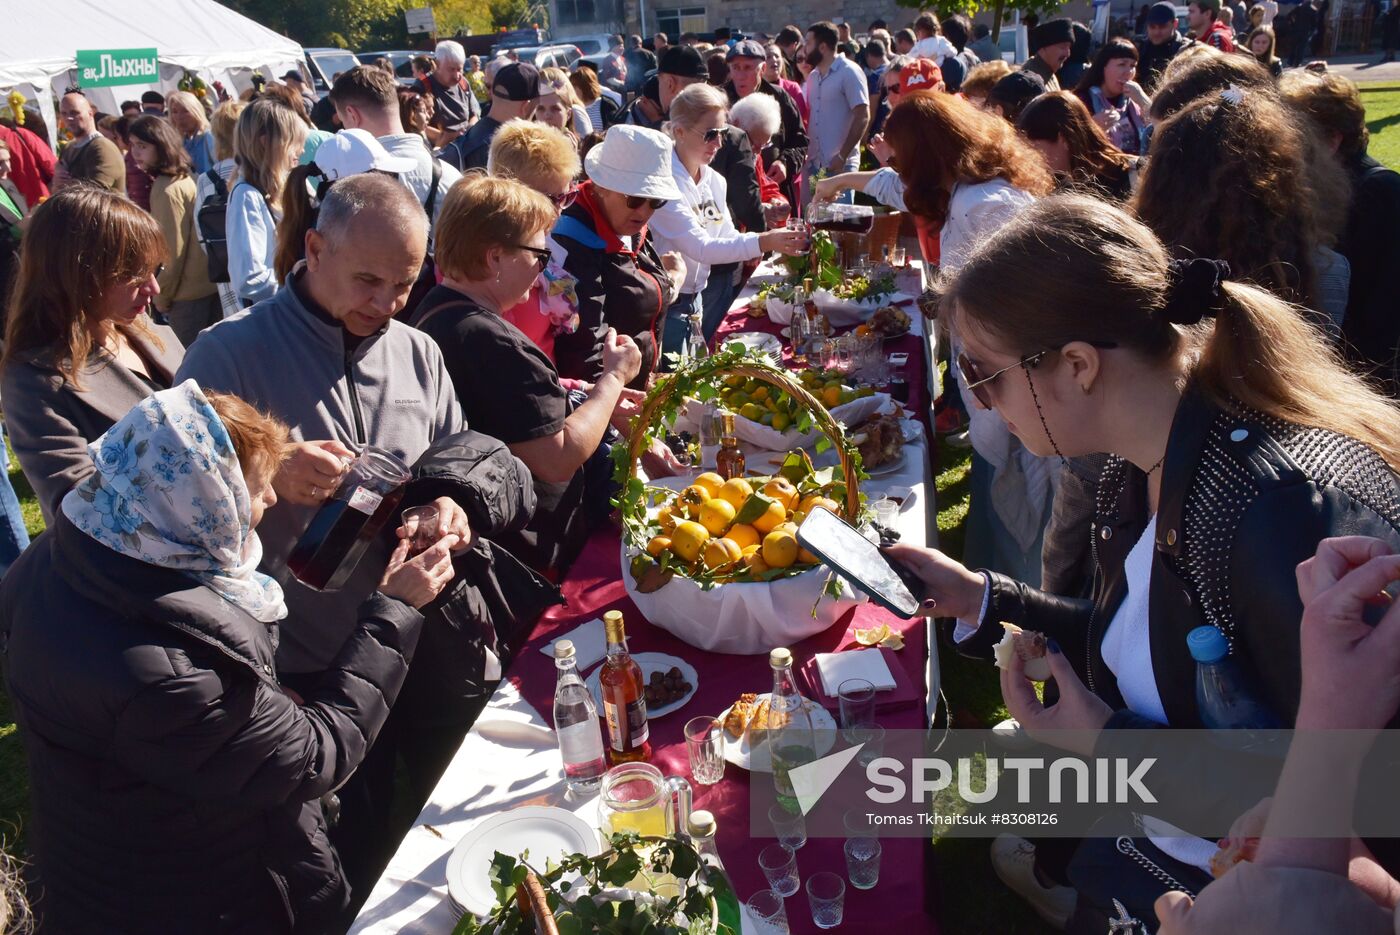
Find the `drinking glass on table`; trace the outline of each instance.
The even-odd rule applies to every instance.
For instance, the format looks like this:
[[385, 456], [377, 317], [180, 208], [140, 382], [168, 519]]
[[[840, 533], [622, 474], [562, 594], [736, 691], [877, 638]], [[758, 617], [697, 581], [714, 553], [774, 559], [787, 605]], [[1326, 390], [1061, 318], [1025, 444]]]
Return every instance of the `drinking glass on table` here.
[[723, 777], [725, 769], [724, 747], [725, 743], [721, 721], [711, 717], [702, 716], [689, 720], [684, 727], [685, 743], [692, 777], [698, 785], [712, 785], [718, 783]]
[[883, 746], [885, 738], [885, 729], [877, 724], [853, 728], [848, 733], [849, 742], [853, 745], [863, 745], [857, 755], [857, 761], [862, 766], [868, 766], [876, 759], [883, 755]]
[[848, 878], [853, 886], [859, 889], [872, 889], [878, 882], [882, 846], [876, 837], [860, 836], [847, 839], [844, 844]]
[[848, 738], [853, 737], [856, 729], [875, 726], [876, 696], [876, 689], [869, 680], [858, 678], [843, 680], [838, 687], [838, 698], [841, 728], [846, 732]]
[[789, 935], [790, 930], [785, 910], [784, 899], [782, 895], [770, 889], [756, 891], [747, 901], [746, 910], [750, 921], [754, 923], [753, 930], [758, 935]]
[[792, 812], [779, 803], [770, 807], [768, 814], [779, 843], [788, 847], [794, 851], [801, 848], [807, 841], [807, 834], [804, 817], [801, 811]]
[[433, 506], [421, 506], [404, 510], [401, 515], [401, 522], [410, 544], [410, 556], [415, 556], [432, 547], [439, 539], [439, 510]]
[[819, 872], [811, 876], [807, 882], [806, 889], [814, 923], [820, 928], [828, 929], [838, 927], [843, 920], [844, 906], [845, 882], [839, 875], [829, 872]]
[[875, 513], [877, 525], [888, 530], [894, 530], [900, 513], [900, 504], [894, 500], [886, 497], [876, 501], [873, 507]]
[[764, 875], [773, 891], [784, 897], [794, 895], [800, 889], [800, 878], [794, 849], [781, 844], [774, 844], [766, 847], [759, 853], [758, 859]]
[[902, 269], [907, 265], [908, 259], [908, 253], [907, 249], [901, 246], [895, 246], [891, 252], [891, 262], [894, 267], [898, 269]]

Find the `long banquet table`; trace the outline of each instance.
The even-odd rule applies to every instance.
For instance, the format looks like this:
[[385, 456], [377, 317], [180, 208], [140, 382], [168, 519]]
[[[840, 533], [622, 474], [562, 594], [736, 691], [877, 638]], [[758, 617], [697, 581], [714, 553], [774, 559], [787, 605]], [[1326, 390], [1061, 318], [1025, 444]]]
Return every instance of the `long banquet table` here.
[[[597, 827], [597, 796], [576, 801], [566, 794], [561, 760], [551, 728], [555, 669], [552, 659], [538, 650], [552, 639], [615, 608], [624, 613], [631, 652], [666, 652], [686, 659], [699, 673], [695, 695], [679, 710], [650, 722], [655, 764], [666, 774], [689, 777], [681, 726], [697, 714], [720, 714], [742, 691], [765, 692], [772, 683], [766, 656], [717, 655], [694, 648], [646, 621], [624, 592], [618, 532], [606, 528], [595, 534], [561, 584], [566, 602], [543, 615], [369, 896], [351, 930], [356, 935], [403, 933], [443, 935], [452, 931], [457, 915], [448, 898], [446, 867], [454, 845], [481, 819], [522, 805], [551, 805], [567, 809]], [[886, 838], [878, 886], [868, 892], [847, 887], [843, 930], [860, 933], [877, 931], [938, 932], [929, 843], [915, 838]], [[915, 326], [909, 335], [886, 343], [886, 350], [908, 352], [909, 412], [922, 416], [926, 434], [906, 447], [908, 454], [899, 472], [867, 481], [867, 488], [909, 487], [914, 493], [896, 524], [904, 542], [932, 543], [936, 535], [934, 493], [927, 438], [927, 416], [936, 341], [924, 334], [918, 314], [910, 309]], [[926, 703], [880, 713], [879, 722], [887, 729], [926, 728], [938, 695], [937, 654], [921, 621], [904, 621], [867, 602], [847, 613], [830, 628], [791, 647], [799, 664], [819, 652], [832, 652], [854, 645], [853, 629], [886, 623], [905, 634], [905, 648], [896, 655], [911, 685], [922, 686]], [[711, 810], [719, 821], [718, 849], [741, 901], [767, 886], [757, 862], [757, 851], [772, 841], [749, 837], [749, 782], [771, 782], [771, 777], [728, 765], [722, 782], [708, 787], [692, 783], [695, 807]], [[841, 839], [811, 838], [797, 854], [802, 879], [824, 869], [846, 875]], [[745, 310], [754, 290], [772, 272], [761, 268], [722, 324], [716, 340], [738, 331], [779, 329], [767, 318], [749, 318]], [[793, 933], [817, 932], [802, 891], [786, 900]]]

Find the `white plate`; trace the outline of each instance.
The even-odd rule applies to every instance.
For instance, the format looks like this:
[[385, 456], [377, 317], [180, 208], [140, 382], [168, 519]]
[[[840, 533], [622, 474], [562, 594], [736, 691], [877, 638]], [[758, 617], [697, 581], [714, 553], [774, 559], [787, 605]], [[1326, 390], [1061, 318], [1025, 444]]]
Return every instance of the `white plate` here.
[[[691, 686], [690, 691], [679, 700], [654, 708], [648, 707], [648, 718], [661, 717], [680, 709], [693, 697], [698, 686], [698, 673], [687, 661], [675, 656], [661, 653], [636, 653], [631, 656], [642, 669], [644, 684], [649, 683], [652, 673], [658, 671], [664, 674], [673, 666], [679, 669], [683, 677]], [[599, 665], [587, 677], [586, 684], [592, 694], [598, 710], [602, 714], [602, 704], [599, 679], [603, 667]]]
[[[725, 731], [725, 758], [727, 762], [753, 772], [773, 772], [767, 743], [761, 744], [755, 750], [750, 747], [748, 730], [743, 737], [739, 742], [735, 742], [730, 734]], [[811, 699], [805, 699], [806, 709], [811, 717], [816, 737], [816, 754], [819, 758], [829, 753], [835, 743], [837, 724], [828, 711]], [[756, 706], [769, 697], [770, 692], [757, 695]], [[718, 717], [722, 724], [731, 709], [727, 708]]]
[[734, 343], [738, 343], [743, 345], [747, 348], [760, 351], [769, 355], [776, 360], [781, 360], [783, 345], [777, 336], [763, 332], [744, 332], [736, 334], [728, 335], [722, 339], [722, 347]]
[[598, 832], [575, 814], [557, 807], [523, 806], [490, 817], [477, 824], [459, 842], [448, 859], [447, 878], [449, 894], [455, 904], [479, 917], [485, 917], [496, 903], [488, 878], [490, 865], [496, 851], [517, 857], [528, 849], [531, 866], [543, 868], [548, 858], [559, 858], [576, 852], [595, 857], [602, 850]]
[[873, 468], [869, 467], [865, 468], [866, 472], [872, 477], [888, 476], [899, 472], [904, 468], [907, 457], [907, 449], [902, 449], [899, 455], [894, 459], [890, 461]]

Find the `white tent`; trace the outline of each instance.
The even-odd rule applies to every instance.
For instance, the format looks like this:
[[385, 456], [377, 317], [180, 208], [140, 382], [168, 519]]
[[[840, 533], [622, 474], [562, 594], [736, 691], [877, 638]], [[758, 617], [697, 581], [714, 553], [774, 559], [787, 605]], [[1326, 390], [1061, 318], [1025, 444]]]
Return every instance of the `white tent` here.
[[210, 88], [216, 79], [233, 95], [250, 86], [254, 70], [270, 78], [300, 67], [304, 56], [299, 44], [212, 0], [60, 0], [46, 4], [27, 4], [23, 15], [7, 17], [6, 29], [0, 31], [0, 101], [13, 87], [37, 105], [52, 130], [57, 130], [53, 102], [77, 77], [76, 50], [157, 49], [159, 82], [84, 89], [99, 111], [116, 114], [121, 100], [136, 99], [145, 91], [173, 92], [187, 71], [199, 75]]

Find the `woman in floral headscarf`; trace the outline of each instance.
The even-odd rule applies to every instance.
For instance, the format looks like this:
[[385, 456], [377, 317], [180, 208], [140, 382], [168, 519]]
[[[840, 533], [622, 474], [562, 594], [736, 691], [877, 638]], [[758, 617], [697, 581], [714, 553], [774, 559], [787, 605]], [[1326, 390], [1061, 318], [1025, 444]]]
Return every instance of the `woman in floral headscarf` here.
[[89, 447], [95, 471], [68, 493], [50, 529], [15, 563], [0, 589], [0, 629], [8, 638], [5, 676], [27, 751], [34, 821], [29, 844], [45, 895], [45, 921], [54, 931], [311, 932], [329, 930], [349, 899], [339, 862], [326, 839], [319, 798], [344, 782], [359, 764], [398, 694], [423, 622], [418, 610], [451, 579], [450, 535], [410, 562], [405, 539], [388, 564], [378, 591], [360, 607], [360, 626], [315, 691], [296, 699], [280, 687], [274, 661], [278, 621], [286, 614], [278, 582], [256, 571], [262, 550], [254, 527], [277, 498], [270, 485], [287, 439], [287, 428], [233, 396], [206, 394], [189, 381], [146, 398]]

